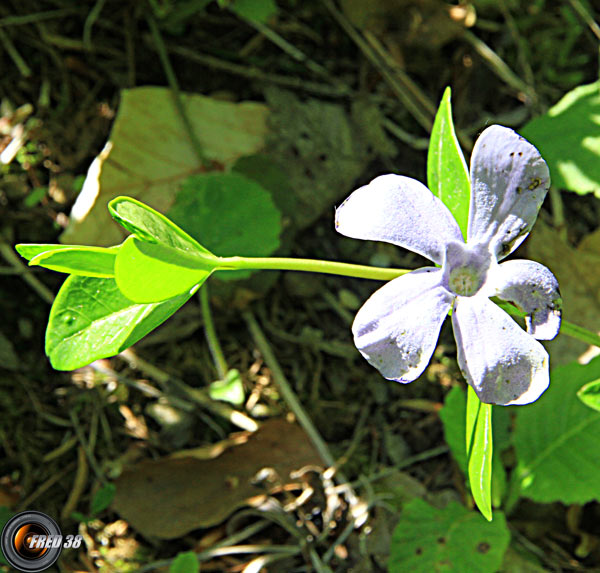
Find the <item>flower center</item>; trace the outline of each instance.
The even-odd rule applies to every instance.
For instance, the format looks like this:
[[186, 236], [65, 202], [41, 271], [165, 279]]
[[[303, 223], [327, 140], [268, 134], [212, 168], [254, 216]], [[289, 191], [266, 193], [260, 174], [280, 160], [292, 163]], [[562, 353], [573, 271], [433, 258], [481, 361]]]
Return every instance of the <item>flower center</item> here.
[[463, 243], [449, 243], [446, 248], [446, 256], [444, 264], [444, 276], [446, 288], [456, 295], [469, 297], [477, 294], [485, 284], [490, 267], [496, 262], [493, 256], [484, 246], [468, 246]]
[[478, 291], [482, 281], [475, 269], [465, 266], [452, 269], [449, 274], [448, 281], [449, 288], [458, 295], [465, 296], [473, 296]]

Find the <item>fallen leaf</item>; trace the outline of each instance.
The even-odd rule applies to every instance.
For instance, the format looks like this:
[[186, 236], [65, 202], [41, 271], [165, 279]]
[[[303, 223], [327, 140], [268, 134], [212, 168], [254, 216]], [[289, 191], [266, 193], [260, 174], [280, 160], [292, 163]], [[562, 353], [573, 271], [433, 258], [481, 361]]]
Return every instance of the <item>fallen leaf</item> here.
[[227, 449], [215, 459], [207, 460], [192, 458], [169, 458], [142, 462], [127, 470], [115, 481], [116, 491], [113, 507], [118, 513], [143, 535], [167, 539], [177, 538], [196, 528], [212, 526], [221, 522], [236, 509], [247, 504], [253, 497], [266, 495], [266, 490], [252, 483], [253, 477], [264, 467], [273, 468], [281, 480], [286, 483], [291, 472], [307, 465], [319, 465], [320, 459], [301, 427], [275, 418], [264, 423], [258, 431], [250, 435], [246, 443]]
[[[558, 280], [563, 301], [563, 318], [598, 334], [600, 327], [600, 230], [587, 237], [575, 248], [564, 242], [556, 232], [542, 221], [538, 220], [527, 244], [528, 253], [530, 258], [547, 266], [555, 275]], [[589, 361], [593, 356], [593, 349], [590, 345], [567, 336], [559, 334], [555, 339], [544, 343], [550, 353], [552, 367], [566, 364], [574, 360]]]
[[[108, 246], [122, 241], [123, 232], [112, 220], [107, 209], [107, 202], [119, 195], [127, 195], [138, 199], [161, 212], [168, 211], [181, 184], [188, 176], [204, 172], [194, 151], [175, 106], [170, 89], [157, 87], [142, 87], [122, 91], [120, 107], [107, 145], [90, 166], [83, 188], [72, 209], [69, 225], [60, 238], [63, 243]], [[268, 110], [265, 105], [253, 102], [230, 103], [195, 94], [182, 94], [182, 100], [205, 155], [223, 168], [230, 168], [240, 156], [255, 154], [263, 148], [266, 135]]]

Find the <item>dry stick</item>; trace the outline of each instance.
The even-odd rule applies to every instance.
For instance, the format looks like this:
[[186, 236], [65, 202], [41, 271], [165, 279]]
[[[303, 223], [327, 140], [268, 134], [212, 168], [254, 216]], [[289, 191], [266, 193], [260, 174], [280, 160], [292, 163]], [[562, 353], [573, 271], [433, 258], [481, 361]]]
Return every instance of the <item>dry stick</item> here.
[[84, 492], [88, 477], [88, 465], [85, 452], [83, 447], [79, 446], [78, 451], [78, 462], [77, 469], [72, 487], [67, 500], [65, 503], [61, 512], [61, 520], [65, 520], [69, 518], [76, 507], [79, 500]]
[[23, 280], [29, 284], [44, 301], [50, 304], [54, 303], [54, 294], [32, 274], [31, 269], [26, 266], [15, 252], [12, 247], [0, 239], [0, 253], [3, 257], [13, 268], [21, 273]]
[[592, 15], [584, 5], [578, 0], [569, 0], [570, 4], [577, 13], [580, 18], [587, 24], [592, 32], [599, 41], [600, 39], [600, 26], [594, 19]]
[[[273, 524], [267, 520], [261, 520], [237, 532], [217, 543], [210, 549], [196, 554], [198, 561], [204, 561], [210, 559], [213, 555], [214, 550], [221, 548], [230, 547], [260, 532]], [[138, 569], [138, 573], [144, 573], [169, 566], [175, 559], [171, 558], [151, 563]]]
[[119, 353], [128, 363], [131, 368], [139, 370], [154, 379], [162, 386], [168, 388], [173, 387], [180, 391], [186, 398], [194, 402], [203, 406], [214, 413], [228, 420], [233, 424], [247, 431], [256, 431], [259, 425], [251, 418], [242, 412], [234, 409], [224, 403], [213, 401], [205, 392], [191, 388], [183, 381], [165, 372], [136, 355], [131, 348]]
[[23, 77], [29, 78], [33, 73], [9, 37], [1, 27], [0, 30], [0, 42]]
[[152, 37], [170, 88], [172, 92], [175, 106], [179, 116], [183, 123], [184, 127], [194, 151], [200, 163], [204, 167], [209, 167], [210, 163], [206, 157], [186, 110], [182, 100], [177, 79], [169, 59], [167, 51], [159, 29], [149, 9], [146, 16]]
[[263, 356], [273, 375], [273, 377], [284, 399], [306, 432], [313, 443], [323, 461], [329, 466], [334, 466], [335, 460], [330, 452], [328, 447], [324, 441], [292, 389], [276, 359], [270, 345], [257, 322], [253, 314], [249, 311], [245, 311], [242, 316], [246, 322], [255, 343]]
[[86, 49], [92, 51], [93, 49], [91, 34], [93, 25], [99, 17], [106, 2], [106, 0], [97, 0], [88, 15], [85, 21], [83, 31], [83, 42], [86, 47]]
[[352, 511], [360, 508], [360, 502], [348, 480], [338, 468], [338, 465], [325, 442], [297, 397], [286, 378], [269, 344], [253, 314], [249, 311], [245, 311], [243, 315], [255, 343], [270, 369], [281, 395], [309, 437], [324, 462], [329, 466], [324, 475], [329, 473], [329, 479], [335, 474], [339, 483], [338, 488], [345, 493], [349, 508], [351, 519], [359, 517]]
[[464, 30], [463, 36], [483, 59], [497, 76], [518, 92], [522, 92], [532, 102], [536, 101], [536, 94], [532, 87], [530, 86], [514, 73], [510, 67], [489, 46], [470, 31]]
[[[332, 0], [323, 0], [326, 7], [338, 23], [350, 37], [368, 59], [379, 71], [384, 79], [394, 91], [400, 100], [427, 132], [431, 131], [435, 107], [412, 80], [401, 70], [396, 66], [390, 67], [389, 58], [382, 59], [382, 48], [375, 48], [356, 30], [343, 13], [339, 11]], [[369, 41], [378, 45], [374, 41], [374, 37], [370, 36]]]
[[184, 57], [201, 65], [249, 79], [271, 83], [295, 90], [301, 90], [328, 97], [351, 97], [356, 94], [350, 87], [342, 85], [329, 86], [295, 77], [289, 77], [265, 72], [253, 66], [244, 65], [226, 61], [211, 55], [199, 53], [184, 47], [174, 46], [168, 48], [168, 52]]
[[311, 59], [305, 54], [282, 37], [273, 30], [264, 24], [255, 20], [245, 19], [246, 22], [283, 51], [297, 61], [303, 63], [309, 70], [318, 75], [331, 80], [332, 78], [330, 71]]

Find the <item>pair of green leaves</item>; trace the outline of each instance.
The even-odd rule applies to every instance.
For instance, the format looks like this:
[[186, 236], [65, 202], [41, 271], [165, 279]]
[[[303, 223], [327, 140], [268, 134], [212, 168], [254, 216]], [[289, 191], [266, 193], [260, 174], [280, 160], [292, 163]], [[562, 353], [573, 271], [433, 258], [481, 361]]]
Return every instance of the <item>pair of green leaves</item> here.
[[[430, 190], [443, 201], [457, 221], [465, 239], [467, 235], [470, 194], [470, 181], [467, 166], [454, 129], [450, 101], [451, 93], [449, 87], [444, 94], [434, 122], [429, 147], [427, 165], [427, 177]], [[492, 433], [492, 406], [480, 402], [473, 390], [469, 386], [466, 416], [466, 450], [468, 458], [468, 475], [472, 493], [476, 504], [486, 519], [492, 520], [491, 493], [493, 444]]]
[[[97, 359], [117, 354], [132, 345], [167, 319], [185, 303], [214, 271], [222, 267], [222, 259], [214, 254], [165, 216], [137, 200], [119, 196], [108, 204], [110, 213], [131, 235], [120, 245], [106, 248], [68, 245], [17, 245], [17, 251], [32, 264], [71, 274], [59, 292], [51, 310], [46, 336], [46, 352], [55, 369], [72, 371]], [[250, 255], [270, 254], [279, 245], [280, 216], [268, 192], [256, 183], [238, 174], [211, 174], [189, 178], [179, 194], [172, 214], [203, 241], [225, 255], [243, 253]]]
[[[38, 265], [54, 270], [71, 274], [59, 292], [51, 310], [46, 336], [46, 352], [54, 368], [61, 370], [71, 370], [85, 365], [97, 359], [117, 354], [130, 346], [154, 329], [182, 306], [208, 277], [214, 268], [206, 261], [219, 260], [191, 237], [161, 214], [133, 199], [119, 196], [110, 203], [109, 208], [114, 218], [133, 234], [120, 245], [108, 248], [58, 245], [17, 245], [16, 250], [33, 265]], [[190, 268], [193, 261], [198, 268]]]
[[109, 203], [109, 210], [114, 219], [132, 233], [121, 245], [105, 248], [89, 246], [59, 245], [17, 245], [17, 251], [31, 264], [77, 276], [114, 279], [121, 293], [130, 300], [137, 303], [156, 303], [181, 295], [196, 285], [201, 285], [219, 265], [219, 259], [166, 217], [135, 199], [124, 197], [118, 197]]

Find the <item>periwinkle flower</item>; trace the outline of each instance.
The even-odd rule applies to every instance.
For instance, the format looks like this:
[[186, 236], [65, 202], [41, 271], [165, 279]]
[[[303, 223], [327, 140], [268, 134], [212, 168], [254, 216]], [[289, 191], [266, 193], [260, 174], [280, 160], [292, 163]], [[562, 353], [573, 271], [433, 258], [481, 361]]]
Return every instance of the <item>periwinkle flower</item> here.
[[[498, 263], [518, 247], [531, 230], [550, 184], [549, 170], [537, 149], [512, 130], [501, 126], [491, 126], [482, 133], [473, 149], [470, 172], [471, 192], [467, 239], [465, 243], [458, 225], [446, 206], [421, 183], [411, 178], [391, 174], [381, 176], [352, 193], [336, 211], [336, 229], [344, 235], [359, 239], [385, 241], [419, 253], [440, 266], [422, 268], [392, 280], [374, 293], [358, 311], [352, 327], [355, 343], [362, 355], [388, 379], [408, 383], [419, 377], [430, 361], [443, 323], [450, 309], [460, 369], [482, 402], [504, 405], [526, 404], [536, 400], [549, 385], [549, 356], [538, 340], [554, 338], [560, 329], [561, 303], [557, 280], [552, 273], [541, 264], [526, 259]], [[492, 296], [511, 302], [526, 313], [526, 332], [503, 310], [490, 300]]]

